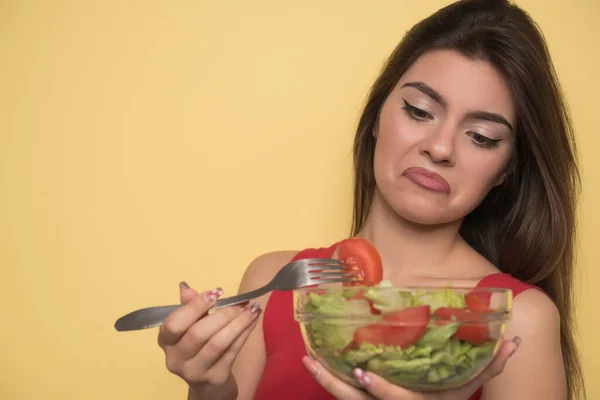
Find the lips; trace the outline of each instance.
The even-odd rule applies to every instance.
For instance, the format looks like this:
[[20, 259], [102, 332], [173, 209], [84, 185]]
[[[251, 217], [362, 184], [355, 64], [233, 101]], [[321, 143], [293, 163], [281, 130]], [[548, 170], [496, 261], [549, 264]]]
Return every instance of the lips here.
[[450, 187], [447, 181], [440, 175], [430, 170], [424, 168], [418, 167], [413, 167], [404, 171], [403, 175], [418, 185], [426, 189], [436, 192], [448, 194], [450, 193]]

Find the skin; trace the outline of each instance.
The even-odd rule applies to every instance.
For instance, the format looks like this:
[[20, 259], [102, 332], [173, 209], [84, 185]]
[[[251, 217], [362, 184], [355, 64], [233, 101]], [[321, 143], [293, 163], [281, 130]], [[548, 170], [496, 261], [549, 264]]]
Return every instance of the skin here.
[[[500, 271], [464, 242], [458, 232], [463, 217], [476, 207], [493, 187], [502, 184], [506, 176], [514, 144], [515, 109], [509, 90], [501, 75], [487, 62], [466, 58], [455, 52], [446, 50], [426, 53], [406, 72], [383, 105], [376, 130], [375, 171], [377, 189], [367, 222], [360, 235], [372, 241], [382, 256], [385, 278], [396, 285], [452, 285], [475, 286], [484, 276]], [[457, 390], [432, 394], [412, 393], [395, 386], [372, 374], [355, 371], [362, 380], [369, 396], [335, 378], [316, 362], [306, 356], [302, 361], [318, 382], [338, 399], [465, 399], [483, 385], [483, 400], [566, 399], [566, 383], [560, 346], [559, 313], [553, 302], [539, 290], [527, 290], [513, 300], [513, 316], [507, 327], [506, 341], [494, 362], [473, 382]], [[171, 315], [162, 326], [158, 341], [166, 352], [167, 368], [190, 384], [189, 399], [251, 399], [260, 379], [266, 359], [262, 327], [262, 314], [250, 312], [242, 307], [223, 309], [202, 319], [211, 303], [192, 289], [183, 287], [181, 292], [183, 307]], [[265, 285], [297, 252], [283, 251], [263, 255], [252, 262], [244, 275], [238, 292], [246, 292]], [[422, 167], [436, 172], [448, 182], [449, 192], [441, 193], [422, 187], [406, 177], [403, 172], [409, 167]], [[471, 117], [474, 110], [494, 114], [496, 121]], [[220, 332], [211, 337], [193, 334], [207, 329]], [[255, 300], [264, 309], [269, 294]], [[216, 361], [209, 365], [205, 361], [209, 353]], [[499, 140], [492, 147], [488, 139]], [[499, 115], [508, 124], [498, 123]], [[228, 343], [235, 344], [223, 352]]]

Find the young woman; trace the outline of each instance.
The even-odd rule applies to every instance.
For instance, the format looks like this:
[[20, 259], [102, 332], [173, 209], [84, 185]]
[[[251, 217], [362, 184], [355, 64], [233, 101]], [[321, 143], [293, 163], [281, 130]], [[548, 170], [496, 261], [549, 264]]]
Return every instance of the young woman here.
[[[573, 336], [572, 287], [576, 198], [578, 177], [572, 129], [542, 34], [525, 12], [504, 0], [465, 0], [449, 5], [413, 27], [396, 48], [372, 88], [357, 129], [354, 150], [355, 174], [355, 198], [352, 235], [370, 239], [382, 256], [384, 277], [397, 285], [422, 285], [499, 286], [513, 289], [513, 316], [506, 333], [507, 338], [492, 365], [473, 382], [457, 390], [432, 394], [411, 393], [372, 374], [357, 371], [365, 390], [359, 391], [332, 376], [306, 353], [297, 324], [293, 321], [291, 292], [272, 292], [246, 307], [232, 307], [207, 315], [207, 310], [223, 290], [199, 294], [181, 283], [181, 308], [166, 319], [159, 332], [159, 344], [165, 351], [168, 370], [184, 379], [189, 386], [189, 399], [421, 399], [550, 400], [583, 398], [583, 383]], [[249, 265], [239, 291], [246, 292], [266, 284], [282, 266], [295, 257], [336, 257], [336, 243], [322, 248], [264, 254]]]

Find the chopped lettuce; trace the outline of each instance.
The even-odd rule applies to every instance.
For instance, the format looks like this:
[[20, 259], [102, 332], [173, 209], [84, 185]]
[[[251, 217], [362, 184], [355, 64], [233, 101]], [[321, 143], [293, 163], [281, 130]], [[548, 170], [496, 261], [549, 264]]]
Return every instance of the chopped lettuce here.
[[386, 350], [385, 346], [377, 346], [370, 344], [366, 343], [361, 345], [358, 349], [349, 351], [345, 353], [342, 357], [345, 362], [354, 367], [360, 364], [368, 361], [375, 356], [379, 356], [383, 355]]
[[363, 294], [364, 298], [354, 298], [362, 289], [346, 288], [341, 293], [311, 294], [306, 299], [305, 310], [314, 317], [306, 324], [306, 330], [311, 339], [316, 352], [331, 366], [348, 377], [352, 377], [352, 369], [358, 367], [377, 373], [395, 384], [414, 388], [420, 385], [451, 384], [460, 384], [468, 379], [481, 363], [489, 361], [497, 343], [494, 339], [480, 345], [475, 345], [459, 340], [454, 336], [460, 326], [459, 322], [440, 325], [431, 322], [422, 337], [414, 344], [405, 348], [397, 346], [376, 345], [364, 342], [358, 347], [354, 341], [354, 334], [359, 327], [381, 320], [382, 316], [372, 314], [369, 302], [384, 315], [389, 312], [412, 306], [429, 305], [432, 313], [440, 307], [450, 307], [461, 308], [466, 307], [464, 296], [449, 289], [435, 293], [414, 291], [414, 293], [402, 292], [391, 289], [391, 283], [383, 281], [380, 285], [368, 288]]
[[453, 292], [450, 288], [446, 290], [433, 293], [434, 292], [428, 292], [416, 293], [412, 298], [408, 305], [411, 306], [428, 305], [431, 307], [431, 311], [434, 312], [441, 307], [449, 307], [462, 308], [466, 306], [464, 295]]
[[425, 344], [437, 349], [445, 346], [450, 338], [455, 334], [460, 325], [457, 323], [452, 323], [441, 326], [430, 326], [424, 335], [420, 340], [420, 344]]
[[451, 307], [462, 308], [466, 306], [464, 294], [454, 292], [449, 288], [443, 291], [431, 292], [422, 291], [411, 294], [405, 291], [396, 291], [387, 280], [381, 283], [383, 284], [368, 288], [365, 292], [364, 297], [372, 301], [375, 308], [383, 312], [393, 311], [408, 306], [413, 306], [430, 305], [432, 313], [441, 307]]
[[444, 383], [450, 381], [460, 382], [467, 379], [480, 363], [485, 362], [491, 357], [494, 346], [494, 342], [489, 342], [483, 345], [475, 346], [450, 338], [442, 346], [436, 345], [436, 348], [420, 342], [405, 349], [389, 346], [377, 346], [365, 343], [356, 349], [345, 350], [336, 360], [336, 365], [344, 364], [344, 370], [351, 370], [358, 367], [378, 373], [392, 382], [401, 385], [420, 383]]
[[400, 309], [411, 302], [411, 298], [410, 294], [392, 290], [381, 289], [376, 287], [374, 288], [370, 288], [365, 291], [364, 297], [372, 301], [373, 303], [373, 307], [385, 313]]
[[339, 295], [336, 293], [331, 293], [320, 295], [316, 293], [310, 293], [305, 304], [305, 310], [314, 315], [322, 314], [331, 317], [333, 316], [370, 315], [370, 308], [368, 303], [362, 299], [352, 300]]
[[331, 350], [336, 350], [341, 351], [353, 342], [353, 337], [356, 327], [346, 324], [341, 321], [337, 324], [327, 321], [314, 320], [309, 322], [308, 329], [312, 340], [315, 346], [325, 348]]
[[[348, 299], [335, 293], [320, 295], [312, 292], [307, 299], [305, 310], [313, 315], [323, 315], [328, 317], [322, 319], [314, 318], [308, 324], [308, 330], [316, 346], [322, 346], [329, 349], [336, 350], [342, 350], [353, 341], [353, 335], [357, 327], [351, 323], [345, 318], [331, 318], [335, 317], [370, 316], [370, 308], [368, 303], [364, 299], [354, 300]], [[361, 318], [362, 322], [366, 318]]]

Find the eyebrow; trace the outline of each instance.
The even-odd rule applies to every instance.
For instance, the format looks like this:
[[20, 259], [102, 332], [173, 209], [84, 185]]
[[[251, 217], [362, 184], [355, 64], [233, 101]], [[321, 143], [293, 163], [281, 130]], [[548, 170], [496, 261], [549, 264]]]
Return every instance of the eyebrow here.
[[[420, 91], [445, 108], [446, 108], [448, 104], [441, 94], [423, 82], [407, 82], [401, 87], [411, 87]], [[513, 132], [513, 128], [506, 118], [499, 114], [485, 111], [473, 111], [468, 113], [466, 117], [470, 119], [475, 119], [493, 122], [505, 125]]]

